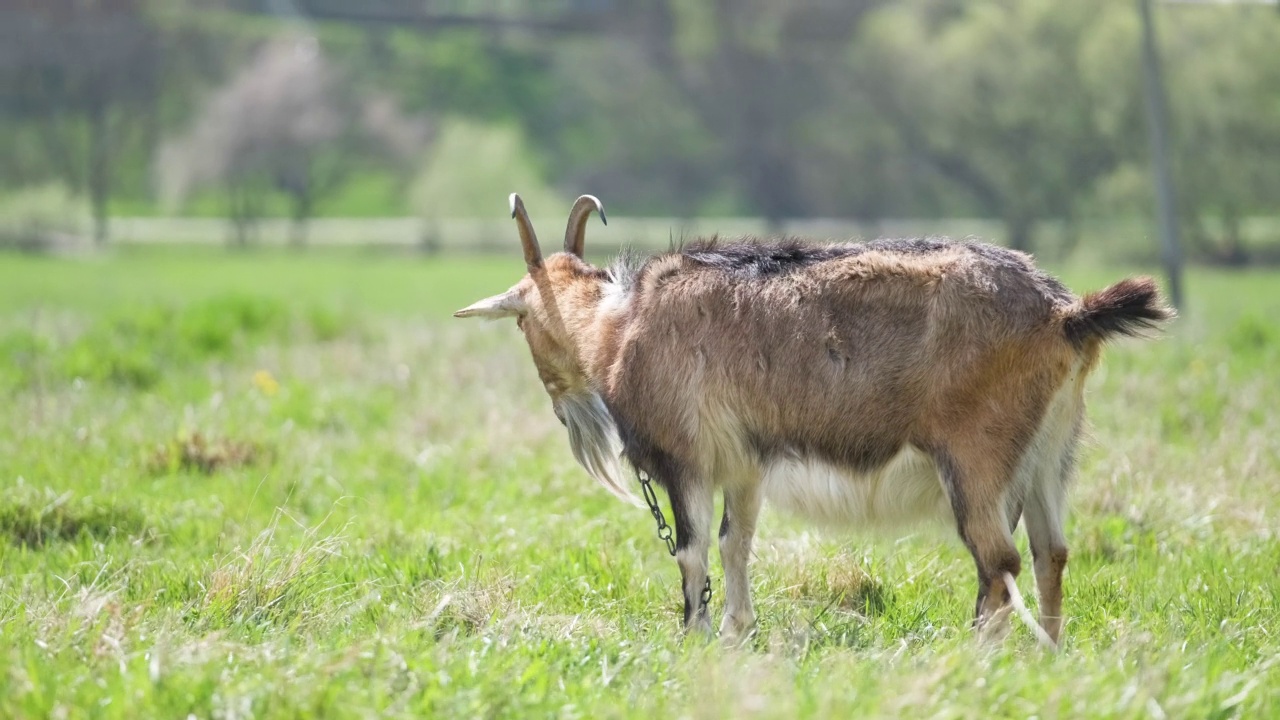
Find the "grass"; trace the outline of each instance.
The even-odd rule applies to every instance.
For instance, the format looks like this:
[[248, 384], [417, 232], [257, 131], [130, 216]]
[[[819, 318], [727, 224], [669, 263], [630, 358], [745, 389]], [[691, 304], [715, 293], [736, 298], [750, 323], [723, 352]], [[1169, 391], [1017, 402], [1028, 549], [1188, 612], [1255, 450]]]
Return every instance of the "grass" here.
[[[1280, 275], [1195, 272], [1188, 280], [1189, 307], [1171, 335], [1157, 342], [1117, 344], [1090, 381], [1092, 436], [1073, 497], [1065, 650], [1047, 656], [1022, 627], [1000, 648], [980, 647], [967, 629], [975, 586], [968, 555], [947, 530], [897, 540], [824, 533], [766, 510], [752, 572], [761, 629], [753, 647], [738, 650], [679, 640], [678, 570], [660, 545], [648, 514], [613, 501], [575, 466], [514, 325], [454, 322], [448, 312], [518, 279], [519, 260], [422, 260], [371, 253], [234, 253], [192, 249], [121, 253], [84, 261], [0, 256], [0, 569], [0, 717], [537, 717], [879, 717], [1271, 717], [1280, 713], [1280, 332]], [[1071, 267], [1063, 276], [1078, 290], [1101, 286], [1127, 270]], [[716, 566], [714, 612], [723, 599]]]

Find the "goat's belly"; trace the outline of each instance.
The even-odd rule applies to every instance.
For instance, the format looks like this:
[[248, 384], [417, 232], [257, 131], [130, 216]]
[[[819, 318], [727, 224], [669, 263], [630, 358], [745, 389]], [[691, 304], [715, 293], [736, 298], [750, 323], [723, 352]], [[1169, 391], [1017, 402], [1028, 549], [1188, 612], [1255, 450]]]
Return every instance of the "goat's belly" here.
[[953, 514], [933, 459], [913, 447], [907, 446], [886, 464], [872, 471], [860, 472], [837, 466], [820, 460], [787, 458], [770, 461], [763, 469], [763, 490], [769, 503], [783, 510], [820, 523], [838, 525], [869, 526], [888, 529], [899, 526], [953, 519]]

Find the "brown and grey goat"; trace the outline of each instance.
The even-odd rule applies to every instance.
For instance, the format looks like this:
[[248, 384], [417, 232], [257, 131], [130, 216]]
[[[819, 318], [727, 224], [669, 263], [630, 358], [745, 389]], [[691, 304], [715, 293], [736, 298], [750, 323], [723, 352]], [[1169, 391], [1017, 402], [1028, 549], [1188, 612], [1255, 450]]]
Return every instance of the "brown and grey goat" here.
[[1085, 380], [1107, 339], [1149, 330], [1172, 316], [1149, 278], [1128, 279], [1079, 299], [1020, 253], [987, 244], [918, 239], [839, 244], [701, 241], [642, 260], [626, 259], [605, 270], [583, 261], [584, 229], [592, 210], [605, 217], [598, 199], [579, 197], [569, 217], [563, 252], [543, 257], [523, 204], [514, 193], [510, 198], [529, 272], [509, 290], [457, 311], [455, 317], [515, 317], [578, 461], [611, 492], [632, 500], [621, 458], [665, 488], [672, 504], [688, 629], [712, 630], [709, 611], [701, 600], [712, 536], [714, 493], [724, 493], [719, 545], [726, 580], [722, 636], [741, 637], [755, 625], [747, 567], [762, 500], [824, 523], [891, 526], [931, 519], [952, 521], [978, 567], [976, 623], [1004, 617], [1022, 562], [1011, 534], [1025, 519], [1040, 598], [1040, 624], [1055, 643], [1061, 631], [1062, 578], [1068, 552], [1063, 532], [1065, 501], [1083, 420]]

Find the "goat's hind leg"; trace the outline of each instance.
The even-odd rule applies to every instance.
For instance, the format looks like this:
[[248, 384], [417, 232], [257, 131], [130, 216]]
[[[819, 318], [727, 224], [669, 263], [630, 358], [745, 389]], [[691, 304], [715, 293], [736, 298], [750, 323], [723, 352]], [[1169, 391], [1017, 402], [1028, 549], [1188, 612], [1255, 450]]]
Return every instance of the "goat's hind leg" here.
[[1055, 644], [1059, 642], [1062, 626], [1062, 580], [1068, 557], [1068, 550], [1063, 528], [1066, 511], [1066, 494], [1073, 470], [1077, 429], [1065, 448], [1048, 459], [1036, 482], [1029, 490], [1024, 515], [1029, 542], [1032, 553], [1039, 596], [1040, 624]]
[[748, 569], [752, 546], [761, 504], [761, 493], [758, 481], [735, 486], [726, 486], [724, 492], [725, 507], [719, 535], [720, 554], [724, 571], [725, 609], [720, 629], [721, 638], [729, 643], [740, 642], [750, 634], [755, 625], [755, 620]]
[[1001, 637], [1007, 630], [1007, 609], [1011, 599], [1005, 579], [1006, 573], [1016, 580], [1021, 568], [1021, 559], [1011, 534], [1007, 493], [1011, 490], [1010, 475], [996, 453], [975, 450], [962, 455], [943, 454], [939, 460], [944, 485], [949, 495], [961, 538], [973, 556], [977, 569], [979, 585], [975, 609], [975, 626], [986, 637]]

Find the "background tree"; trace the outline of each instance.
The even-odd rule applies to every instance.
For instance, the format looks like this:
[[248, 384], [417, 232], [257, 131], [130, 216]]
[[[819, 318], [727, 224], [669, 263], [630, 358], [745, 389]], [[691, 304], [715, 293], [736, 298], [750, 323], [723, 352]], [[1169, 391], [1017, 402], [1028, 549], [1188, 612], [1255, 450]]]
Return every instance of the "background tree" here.
[[560, 107], [562, 120], [584, 129], [560, 136], [557, 146], [577, 175], [598, 182], [603, 191], [618, 186], [618, 195], [634, 199], [636, 184], [647, 201], [685, 215], [705, 211], [759, 215], [776, 227], [783, 219], [811, 214], [815, 209], [804, 179], [825, 157], [813, 152], [811, 127], [837, 97], [831, 83], [845, 70], [840, 50], [853, 36], [860, 18], [875, 2], [832, 3], [818, 2], [783, 3], [769, 1], [697, 3], [680, 0], [646, 0], [625, 5], [615, 22], [613, 43], [590, 43], [562, 53], [573, 56], [555, 66], [569, 102]]
[[1216, 261], [1236, 265], [1248, 263], [1250, 255], [1242, 225], [1248, 214], [1274, 213], [1280, 193], [1280, 65], [1267, 59], [1280, 47], [1280, 21], [1273, 8], [1240, 6], [1203, 8], [1188, 7], [1167, 15], [1162, 26], [1175, 142], [1174, 149], [1180, 205], [1185, 233], [1200, 253]]
[[1071, 221], [1091, 186], [1119, 163], [1118, 149], [1107, 132], [1107, 112], [1131, 82], [1114, 71], [1118, 66], [1131, 75], [1132, 62], [1118, 52], [1107, 58], [1114, 63], [1107, 76], [1099, 76], [1089, 34], [1099, 20], [1124, 23], [1113, 15], [1131, 10], [1095, 0], [1066, 4], [1045, 0], [975, 4], [917, 2], [883, 9], [867, 24], [857, 50], [863, 96], [889, 118], [908, 152], [941, 178], [967, 191], [978, 213], [1003, 219], [1011, 247], [1031, 249], [1036, 222], [1050, 218]]
[[307, 222], [318, 206], [367, 155], [381, 149], [387, 158], [414, 157], [429, 137], [426, 123], [405, 118], [390, 98], [357, 93], [320, 51], [317, 41], [312, 36], [298, 35], [274, 39], [259, 49], [250, 63], [212, 95], [188, 132], [165, 144], [159, 156], [158, 173], [171, 200], [182, 201], [192, 190], [213, 184], [225, 188], [237, 243], [247, 244], [266, 195], [276, 190], [289, 197], [293, 244], [305, 243]]
[[[524, 191], [566, 198], [589, 189], [625, 215], [756, 215], [777, 229], [790, 218], [991, 218], [1003, 223], [1009, 244], [1066, 254], [1083, 232], [1094, 246], [1125, 242], [1141, 248], [1145, 230], [1099, 232], [1100, 224], [1140, 220], [1150, 214], [1147, 140], [1141, 105], [1138, 18], [1134, 4], [1105, 2], [910, 0], [795, 0], [659, 0], [424, 4], [416, 0], [347, 3], [333, 0], [11, 0], [0, 4], [0, 192], [21, 194], [58, 181], [94, 199], [97, 235], [104, 238], [109, 213], [231, 214], [243, 242], [260, 214], [292, 216], [294, 241], [304, 240], [308, 218], [317, 213], [391, 217], [426, 208], [438, 219], [460, 209], [465, 189], [494, 187], [515, 171]], [[1172, 145], [1184, 224], [1198, 257], [1238, 263], [1269, 254], [1259, 241], [1277, 232], [1252, 217], [1270, 213], [1280, 185], [1277, 64], [1262, 60], [1279, 39], [1280, 15], [1265, 8], [1157, 5], [1173, 122]], [[424, 153], [435, 127], [448, 127], [450, 147]], [[152, 153], [160, 137], [171, 137], [160, 160]]]
[[134, 146], [150, 147], [158, 92], [159, 36], [140, 0], [100, 0], [91, 3], [74, 0], [25, 0], [0, 6], [0, 114], [23, 129], [19, 134], [30, 142], [16, 143], [4, 156], [4, 164], [17, 170], [3, 176], [29, 182], [36, 176], [56, 177], [76, 191], [86, 191], [91, 201], [95, 241], [104, 242], [108, 234], [108, 204], [117, 175], [116, 160]]

